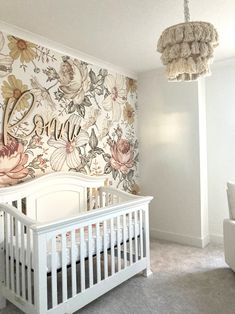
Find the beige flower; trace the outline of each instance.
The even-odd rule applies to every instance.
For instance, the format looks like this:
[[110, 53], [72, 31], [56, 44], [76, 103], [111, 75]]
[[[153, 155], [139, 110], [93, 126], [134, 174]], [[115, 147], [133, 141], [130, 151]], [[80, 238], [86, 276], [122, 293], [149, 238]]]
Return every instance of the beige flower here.
[[8, 36], [8, 40], [9, 40], [8, 46], [10, 50], [10, 56], [15, 60], [19, 58], [20, 58], [20, 62], [23, 63], [25, 62], [28, 63], [35, 59], [37, 55], [35, 47], [36, 48], [37, 47], [36, 44], [34, 44], [25, 40], [12, 36]]
[[83, 63], [76, 59], [72, 60], [73, 59], [66, 59], [61, 65], [59, 73], [59, 82], [61, 83], [60, 87], [59, 87], [64, 94], [65, 98], [73, 100], [75, 104], [80, 104], [83, 102], [86, 92], [88, 92], [91, 83], [88, 71], [87, 65]]
[[130, 192], [135, 195], [139, 195], [140, 191], [140, 188], [138, 184], [134, 183], [135, 184], [132, 184]]
[[134, 120], [135, 111], [134, 110], [130, 104], [128, 103], [126, 103], [124, 108], [123, 113], [124, 120], [128, 122], [129, 124], [133, 124]]
[[[28, 90], [28, 86], [25, 84], [23, 84], [21, 80], [16, 78], [14, 75], [9, 75], [8, 77], [8, 81], [3, 81], [3, 84], [1, 89], [3, 98], [8, 101], [10, 99], [14, 99], [12, 100], [17, 101], [21, 96], [24, 91]], [[19, 101], [16, 109], [19, 111], [24, 110], [29, 107], [28, 99], [31, 97], [28, 95], [26, 95]]]
[[103, 108], [107, 111], [112, 111], [112, 120], [115, 122], [119, 121], [121, 116], [121, 106], [126, 100], [126, 95], [125, 82], [124, 77], [120, 75], [116, 75], [116, 78], [112, 75], [107, 75], [104, 83], [110, 93], [104, 100], [102, 106], [103, 104]]
[[24, 167], [28, 160], [28, 155], [24, 153], [24, 149], [23, 145], [13, 138], [8, 138], [8, 145], [3, 145], [2, 138], [0, 141], [0, 186], [3, 186], [15, 184], [21, 179], [25, 178], [28, 174], [28, 169]]
[[137, 81], [133, 79], [129, 78], [126, 78], [126, 85], [127, 93], [131, 92], [130, 93], [132, 94], [136, 92], [137, 90]]

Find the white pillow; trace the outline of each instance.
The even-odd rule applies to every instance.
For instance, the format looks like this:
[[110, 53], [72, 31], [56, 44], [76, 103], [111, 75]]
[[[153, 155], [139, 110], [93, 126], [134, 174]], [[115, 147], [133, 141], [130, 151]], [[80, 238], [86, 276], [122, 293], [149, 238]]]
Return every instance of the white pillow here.
[[235, 220], [235, 183], [228, 182], [227, 185], [227, 193], [228, 201], [229, 213], [230, 219]]

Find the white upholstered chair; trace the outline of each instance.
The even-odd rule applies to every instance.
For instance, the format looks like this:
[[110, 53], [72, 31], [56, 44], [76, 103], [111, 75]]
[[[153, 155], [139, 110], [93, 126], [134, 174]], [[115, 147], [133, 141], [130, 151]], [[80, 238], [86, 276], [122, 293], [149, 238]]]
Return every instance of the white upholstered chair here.
[[227, 193], [229, 212], [229, 218], [224, 220], [223, 226], [224, 240], [224, 245], [225, 259], [226, 263], [230, 266], [233, 271], [235, 271], [235, 183], [228, 182], [227, 185]]

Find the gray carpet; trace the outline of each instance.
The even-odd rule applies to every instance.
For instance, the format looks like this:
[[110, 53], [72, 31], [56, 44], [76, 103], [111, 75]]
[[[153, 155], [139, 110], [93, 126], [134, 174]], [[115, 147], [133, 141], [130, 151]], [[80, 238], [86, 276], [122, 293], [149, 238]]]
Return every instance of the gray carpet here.
[[[152, 241], [151, 246], [151, 256], [153, 275], [148, 278], [138, 275], [98, 299], [79, 311], [80, 314], [132, 314], [130, 313], [139, 314], [149, 313], [166, 314], [235, 314], [235, 275], [227, 266], [224, 261], [223, 250], [222, 246], [216, 245], [210, 245], [204, 249], [194, 248], [162, 241]], [[23, 313], [9, 303], [7, 307], [0, 312], [2, 314], [18, 314]]]

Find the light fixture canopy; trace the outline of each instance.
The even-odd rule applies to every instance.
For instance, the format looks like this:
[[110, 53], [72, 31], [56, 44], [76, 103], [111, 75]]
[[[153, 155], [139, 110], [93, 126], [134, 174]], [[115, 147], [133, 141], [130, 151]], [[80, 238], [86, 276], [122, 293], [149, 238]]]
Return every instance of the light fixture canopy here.
[[218, 33], [212, 24], [207, 22], [195, 21], [190, 22], [190, 17], [189, 13], [188, 0], [184, 0], [184, 6], [185, 22], [171, 26], [164, 30], [159, 39], [156, 50], [162, 54], [161, 58], [162, 62], [166, 67], [166, 74], [169, 81], [192, 81], [197, 79], [202, 76], [206, 76], [210, 74], [210, 65], [213, 60], [213, 55], [214, 49], [218, 44]]

